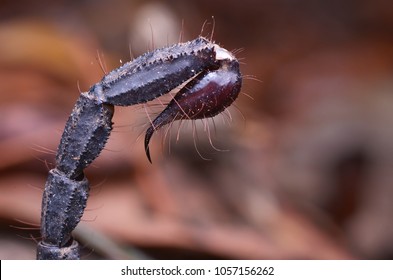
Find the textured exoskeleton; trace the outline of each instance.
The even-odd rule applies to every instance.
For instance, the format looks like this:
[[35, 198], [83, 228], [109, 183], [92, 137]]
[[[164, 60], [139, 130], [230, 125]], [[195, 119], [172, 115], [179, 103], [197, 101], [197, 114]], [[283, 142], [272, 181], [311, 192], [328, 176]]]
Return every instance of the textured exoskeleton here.
[[152, 123], [146, 134], [145, 148], [148, 159], [150, 160], [148, 144], [154, 131], [166, 124], [179, 119], [197, 119], [215, 116], [233, 103], [239, 94], [242, 81], [238, 62], [231, 53], [206, 39], [201, 37], [192, 41], [163, 48], [147, 53], [123, 65], [104, 76], [100, 82], [92, 86], [89, 91], [81, 94], [66, 124], [56, 156], [56, 167], [49, 172], [42, 200], [41, 229], [42, 241], [38, 243], [37, 259], [80, 259], [78, 243], [72, 238], [71, 233], [79, 222], [85, 209], [89, 191], [89, 184], [82, 171], [100, 154], [108, 139], [112, 129], [112, 118], [115, 106], [128, 106], [148, 102], [168, 92], [187, 81], [189, 81], [176, 95], [166, 108]]

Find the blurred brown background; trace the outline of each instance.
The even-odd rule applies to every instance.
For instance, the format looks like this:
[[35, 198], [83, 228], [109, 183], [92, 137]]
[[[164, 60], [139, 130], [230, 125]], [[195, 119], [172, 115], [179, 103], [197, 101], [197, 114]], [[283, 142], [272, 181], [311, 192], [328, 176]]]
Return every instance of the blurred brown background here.
[[[179, 41], [181, 32], [184, 41], [199, 36], [204, 20], [208, 21], [202, 35], [211, 36], [213, 15], [215, 19], [214, 40], [229, 50], [237, 51], [244, 77], [243, 93], [229, 112], [216, 118], [215, 126], [209, 121], [213, 145], [226, 152], [216, 151], [209, 142], [209, 138], [200, 121], [195, 147], [190, 125], [183, 124], [177, 141], [178, 125], [174, 123], [170, 138], [164, 130], [153, 137], [152, 146], [153, 166], [145, 158], [142, 140], [148, 121], [144, 107], [116, 108], [114, 130], [104, 152], [86, 172], [92, 186], [88, 207], [75, 236], [84, 246], [83, 258], [238, 259], [391, 259], [393, 255], [393, 129], [393, 6], [390, 1], [251, 0], [145, 1], [44, 1], [3, 1], [0, 15], [0, 259], [34, 259], [37, 242], [42, 190], [49, 169], [53, 167], [54, 155], [65, 123], [79, 94], [101, 79], [103, 74], [97, 60], [97, 52], [109, 71], [130, 59], [130, 48], [135, 57], [150, 49]], [[152, 104], [145, 109], [153, 116], [163, 108]]]

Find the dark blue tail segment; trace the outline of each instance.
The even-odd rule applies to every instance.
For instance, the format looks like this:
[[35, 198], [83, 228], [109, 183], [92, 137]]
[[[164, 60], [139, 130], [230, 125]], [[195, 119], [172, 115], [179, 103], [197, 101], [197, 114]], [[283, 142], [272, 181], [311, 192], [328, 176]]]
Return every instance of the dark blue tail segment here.
[[154, 99], [169, 92], [176, 87], [203, 71], [208, 69], [213, 70], [220, 67], [215, 58], [216, 54], [214, 48], [214, 44], [205, 39], [200, 37], [192, 41], [153, 51], [146, 54], [112, 71], [99, 83], [102, 88], [103, 94], [103, 101], [113, 105], [126, 106], [143, 103]]
[[77, 179], [83, 173], [83, 169], [87, 167], [100, 153], [106, 143], [112, 129], [112, 118], [114, 110], [113, 106], [104, 104], [99, 100], [95, 98], [94, 93], [82, 93], [75, 106], [72, 113], [69, 118], [65, 127], [57, 153], [56, 162], [57, 168], [68, 177], [72, 179]]

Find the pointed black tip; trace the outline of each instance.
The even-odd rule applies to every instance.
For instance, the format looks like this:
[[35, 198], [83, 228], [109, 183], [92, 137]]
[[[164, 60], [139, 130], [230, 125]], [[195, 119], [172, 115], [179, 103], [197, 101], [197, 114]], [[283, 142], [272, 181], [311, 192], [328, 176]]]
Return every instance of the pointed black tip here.
[[146, 132], [144, 144], [145, 146], [145, 152], [148, 159], [151, 164], [152, 164], [152, 162], [150, 154], [149, 143], [151, 138], [154, 131], [154, 129], [151, 125]]
[[163, 126], [175, 120], [178, 115], [180, 114], [177, 105], [178, 104], [174, 102], [170, 102], [170, 103], [151, 123], [150, 127], [147, 129], [144, 142], [146, 155], [150, 163], [152, 163], [152, 161], [150, 155], [149, 144], [154, 132], [161, 128]]
[[147, 147], [145, 151], [146, 153], [146, 155], [150, 163], [152, 164], [152, 162], [150, 154], [149, 147]]

